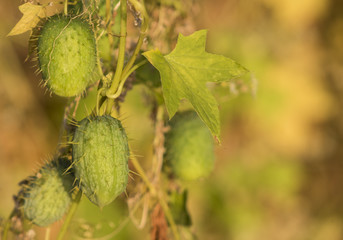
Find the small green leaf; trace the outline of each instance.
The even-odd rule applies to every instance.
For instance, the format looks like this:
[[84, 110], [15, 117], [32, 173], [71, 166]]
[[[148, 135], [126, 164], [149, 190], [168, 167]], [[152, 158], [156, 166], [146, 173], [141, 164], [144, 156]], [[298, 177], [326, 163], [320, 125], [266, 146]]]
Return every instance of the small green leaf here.
[[19, 6], [19, 10], [23, 13], [23, 16], [10, 32], [7, 36], [12, 36], [24, 33], [25, 32], [33, 29], [37, 24], [40, 20], [40, 19], [45, 17], [46, 16], [46, 12], [44, 7], [40, 5], [35, 5], [31, 3], [28, 2], [23, 4]]
[[159, 50], [154, 50], [148, 51], [143, 54], [150, 62], [153, 66], [159, 70], [161, 76], [162, 88], [167, 110], [171, 119], [177, 111], [181, 99], [188, 99], [200, 117], [210, 129], [213, 135], [219, 139], [220, 133], [219, 110], [215, 99], [206, 86], [206, 82], [220, 82], [229, 80], [240, 76], [247, 72], [245, 68], [229, 58], [219, 55], [209, 53], [205, 51], [207, 30], [200, 30], [189, 36], [184, 36], [180, 33], [175, 49], [168, 55], [162, 55]]
[[188, 226], [188, 227], [192, 225], [192, 221], [189, 213], [187, 207], [188, 192], [189, 191], [185, 190], [181, 192], [177, 190], [170, 192], [170, 194], [168, 204], [169, 206], [174, 219], [177, 225]]

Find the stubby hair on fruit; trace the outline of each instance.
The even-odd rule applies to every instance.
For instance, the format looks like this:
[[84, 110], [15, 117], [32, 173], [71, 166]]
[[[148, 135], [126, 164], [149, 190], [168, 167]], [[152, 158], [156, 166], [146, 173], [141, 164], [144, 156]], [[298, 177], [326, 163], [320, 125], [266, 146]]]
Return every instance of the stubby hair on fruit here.
[[107, 205], [126, 189], [128, 178], [128, 165], [129, 151], [127, 135], [120, 121], [108, 115], [102, 116], [93, 116], [83, 119], [80, 123], [74, 134], [73, 155], [74, 166], [76, 178], [79, 180], [82, 192], [89, 198], [89, 200], [100, 207]]
[[96, 43], [93, 31], [90, 25], [84, 20], [80, 18], [72, 17], [61, 15], [54, 15], [45, 22], [41, 29], [37, 44], [37, 51], [38, 59], [43, 79], [50, 90], [57, 95], [65, 97], [75, 96], [82, 93], [89, 83], [93, 82], [96, 77], [97, 68], [96, 51]]
[[165, 145], [166, 149], [165, 156], [166, 163], [171, 167], [173, 175], [182, 180], [189, 181], [208, 176], [214, 166], [214, 144], [213, 139], [209, 130], [194, 111], [184, 111], [186, 112], [177, 113], [169, 123], [171, 129], [166, 136]]
[[49, 225], [62, 218], [69, 208], [72, 198], [72, 190], [74, 179], [73, 175], [69, 172], [66, 172], [68, 166], [65, 160], [61, 158], [56, 161], [53, 161], [43, 166], [35, 176], [30, 177], [24, 193], [23, 210], [25, 217], [37, 225], [44, 227]]

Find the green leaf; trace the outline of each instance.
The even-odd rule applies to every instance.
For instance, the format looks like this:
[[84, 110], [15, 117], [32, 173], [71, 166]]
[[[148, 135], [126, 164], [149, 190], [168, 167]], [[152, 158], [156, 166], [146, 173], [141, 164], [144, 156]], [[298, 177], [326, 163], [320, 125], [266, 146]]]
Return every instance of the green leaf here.
[[200, 117], [210, 129], [213, 135], [219, 139], [220, 135], [220, 131], [219, 110], [215, 99], [206, 86], [206, 82], [218, 82], [227, 81], [231, 79], [236, 78], [247, 72], [245, 68], [229, 58], [219, 55], [209, 53], [205, 51], [207, 30], [200, 30], [189, 36], [184, 36], [180, 33], [175, 49], [168, 55], [162, 55], [159, 50], [154, 50], [148, 51], [143, 54], [150, 62], [153, 66], [159, 70], [161, 76], [162, 88], [166, 106], [171, 119], [177, 111], [181, 99], [188, 99]]
[[45, 17], [46, 16], [46, 12], [44, 7], [40, 5], [35, 5], [31, 3], [28, 2], [23, 4], [19, 6], [19, 10], [23, 13], [23, 16], [10, 32], [7, 36], [11, 36], [21, 34], [34, 28], [40, 20], [40, 19]]
[[178, 225], [188, 226], [188, 227], [192, 225], [192, 221], [189, 213], [187, 207], [188, 191], [186, 190], [180, 192], [176, 190], [170, 193], [168, 204], [171, 212], [173, 216], [175, 223]]

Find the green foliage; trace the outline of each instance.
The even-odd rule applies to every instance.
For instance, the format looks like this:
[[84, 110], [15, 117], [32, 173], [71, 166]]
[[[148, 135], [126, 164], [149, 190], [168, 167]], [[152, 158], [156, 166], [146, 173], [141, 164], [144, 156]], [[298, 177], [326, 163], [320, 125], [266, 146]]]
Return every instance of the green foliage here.
[[94, 34], [91, 28], [87, 22], [79, 18], [72, 18], [60, 15], [55, 15], [46, 21], [38, 39], [38, 56], [43, 78], [51, 91], [60, 96], [68, 97], [77, 95], [82, 93], [90, 82], [96, 77], [96, 66], [97, 62], [96, 57], [96, 48]]
[[135, 83], [139, 84], [143, 84], [150, 88], [157, 88], [161, 87], [161, 83], [159, 73], [154, 66], [149, 63], [148, 63], [136, 70], [135, 78], [136, 76], [136, 81]]
[[176, 224], [186, 226], [191, 226], [192, 222], [189, 214], [187, 208], [186, 203], [187, 205], [188, 191], [186, 190], [182, 192], [175, 191], [171, 192], [169, 198], [169, 206], [173, 215]]
[[24, 198], [23, 211], [25, 216], [35, 224], [39, 226], [47, 226], [58, 220], [60, 220], [67, 211], [72, 200], [71, 196], [74, 179], [73, 175], [67, 171], [68, 164], [65, 159], [58, 159], [58, 162], [54, 161], [43, 166], [37, 174], [30, 178], [29, 182], [24, 191]]
[[181, 34], [179, 35], [178, 42], [175, 48], [170, 54], [163, 56], [159, 50], [151, 50], [143, 54], [159, 71], [161, 76], [162, 86], [165, 102], [170, 118], [174, 116], [178, 108], [180, 100], [184, 98], [188, 99], [200, 117], [210, 129], [213, 135], [219, 138], [220, 132], [219, 112], [215, 98], [214, 98], [206, 87], [206, 82], [218, 82], [227, 81], [231, 79], [236, 78], [247, 72], [246, 69], [231, 59], [218, 55], [209, 53], [205, 51], [206, 39], [207, 30], [201, 30], [186, 37]]
[[86, 117], [88, 116], [91, 111], [91, 109], [95, 108], [96, 102], [97, 89], [95, 88], [91, 90], [88, 90], [85, 95], [81, 98], [79, 102], [79, 107], [76, 109], [75, 114], [75, 119], [76, 121], [80, 121]]
[[128, 178], [128, 162], [129, 152], [127, 136], [122, 126], [120, 121], [108, 115], [85, 118], [81, 121], [74, 135], [73, 154], [73, 159], [76, 178], [79, 180], [82, 191], [92, 202], [100, 207], [107, 205], [112, 202], [115, 198], [125, 190]]
[[165, 158], [167, 164], [171, 166], [173, 175], [182, 180], [190, 181], [205, 177], [212, 171], [214, 164], [214, 143], [210, 132], [194, 111], [187, 111], [185, 112], [177, 113], [173, 119], [169, 123], [171, 130], [167, 133], [165, 145], [166, 149]]

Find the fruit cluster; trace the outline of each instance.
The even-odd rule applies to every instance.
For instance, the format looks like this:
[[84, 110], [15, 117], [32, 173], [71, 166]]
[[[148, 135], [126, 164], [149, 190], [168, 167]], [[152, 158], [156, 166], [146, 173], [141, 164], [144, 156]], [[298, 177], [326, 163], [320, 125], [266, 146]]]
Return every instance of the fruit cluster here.
[[[69, 153], [64, 157], [57, 156], [41, 168], [35, 176], [29, 177], [28, 183], [24, 185], [20, 195], [21, 207], [25, 217], [38, 226], [47, 226], [56, 221], [61, 219], [68, 210], [73, 199], [77, 188], [95, 204], [100, 207], [110, 204], [118, 195], [125, 191], [128, 178], [128, 162], [129, 154], [128, 139], [120, 121], [107, 114], [99, 116], [92, 114], [76, 124], [77, 128], [72, 133], [72, 142]], [[46, 19], [38, 29], [39, 35], [35, 44], [37, 57], [43, 80], [48, 89], [55, 94], [64, 97], [76, 96], [85, 92], [88, 85], [98, 80], [97, 49], [94, 30], [86, 19], [73, 15], [63, 15], [59, 14]]]
[[[112, 77], [103, 76], [103, 72], [113, 74], [112, 52], [104, 46], [115, 48], [119, 41], [110, 40], [111, 33], [118, 32], [118, 21], [111, 27], [107, 28], [105, 9], [105, 0], [101, 0], [95, 9], [91, 1], [80, 2], [68, 10], [69, 14], [58, 14], [44, 20], [35, 31], [39, 33], [35, 43], [39, 68], [41, 72], [44, 84], [52, 93], [62, 97], [83, 97], [83, 93], [87, 93], [87, 87], [97, 82], [98, 91], [95, 110], [80, 121], [76, 122], [74, 127], [64, 129], [64, 135], [71, 144], [65, 149], [61, 150], [33, 176], [29, 177], [19, 195], [20, 199], [20, 207], [25, 217], [38, 226], [47, 226], [61, 219], [69, 209], [71, 204], [77, 199], [76, 195], [82, 193], [93, 203], [101, 208], [111, 203], [127, 189], [129, 171], [128, 164], [130, 153], [127, 135], [121, 121], [111, 115], [113, 106], [109, 104], [105, 110], [99, 112], [98, 104], [115, 102], [105, 90], [110, 89]], [[180, 184], [200, 179], [208, 176], [214, 167], [214, 142], [210, 131], [194, 111], [178, 112], [168, 124], [170, 129], [165, 136], [164, 149], [164, 159], [162, 171], [170, 181], [174, 181]], [[167, 204], [171, 211], [176, 224], [180, 225], [189, 226], [191, 221], [186, 208], [187, 196], [187, 190], [175, 190], [165, 189], [169, 198]], [[82, 16], [84, 4], [89, 4], [89, 19]], [[161, 88], [159, 79], [157, 84], [153, 84], [153, 88]], [[118, 0], [113, 0], [111, 10], [117, 5]], [[151, 87], [147, 81], [136, 81]], [[124, 75], [130, 72], [131, 65]], [[164, 113], [161, 121], [164, 122]], [[119, 11], [117, 16], [121, 16]]]

